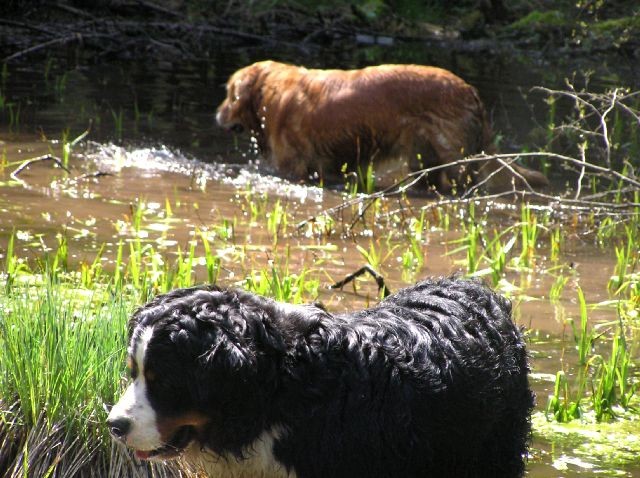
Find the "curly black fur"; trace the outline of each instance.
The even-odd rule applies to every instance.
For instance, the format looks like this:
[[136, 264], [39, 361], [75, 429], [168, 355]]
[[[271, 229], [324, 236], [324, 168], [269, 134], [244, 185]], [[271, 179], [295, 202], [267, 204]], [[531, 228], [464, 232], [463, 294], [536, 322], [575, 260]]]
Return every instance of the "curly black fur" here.
[[290, 306], [239, 290], [224, 290], [212, 286], [177, 290], [158, 297], [137, 311], [132, 320], [133, 337], [143, 326], [154, 325], [153, 339], [148, 346], [148, 366], [162, 379], [150, 386], [149, 397], [157, 413], [173, 414], [194, 409], [211, 418], [198, 438], [202, 445], [220, 454], [242, 455], [263, 431], [276, 428], [283, 431], [273, 445], [276, 459], [300, 477], [522, 477], [534, 397], [528, 386], [527, 356], [522, 335], [511, 319], [511, 304], [474, 280], [440, 279], [424, 281], [390, 296], [375, 307], [346, 315], [334, 315], [314, 305]]

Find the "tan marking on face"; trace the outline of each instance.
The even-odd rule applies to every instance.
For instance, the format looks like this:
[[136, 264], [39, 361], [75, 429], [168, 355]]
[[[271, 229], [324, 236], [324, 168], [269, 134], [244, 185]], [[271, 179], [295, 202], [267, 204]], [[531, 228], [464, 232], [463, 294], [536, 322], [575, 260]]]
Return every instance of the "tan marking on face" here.
[[169, 442], [171, 439], [179, 429], [185, 426], [191, 426], [200, 431], [208, 422], [207, 416], [198, 412], [188, 412], [188, 413], [175, 417], [158, 417], [157, 424], [157, 428], [163, 442]]

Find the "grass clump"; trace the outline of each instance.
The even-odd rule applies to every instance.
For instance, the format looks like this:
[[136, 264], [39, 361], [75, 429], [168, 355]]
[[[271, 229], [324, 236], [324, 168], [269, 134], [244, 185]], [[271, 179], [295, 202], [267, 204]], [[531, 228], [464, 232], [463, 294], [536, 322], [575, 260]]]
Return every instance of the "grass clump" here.
[[[0, 298], [0, 465], [6, 476], [116, 476], [115, 469], [122, 465], [125, 456], [109, 460], [111, 444], [103, 424], [106, 417], [105, 404], [113, 403], [120, 387], [120, 379], [125, 358], [126, 323], [134, 304], [133, 298], [110, 293], [106, 286], [87, 291], [74, 282], [56, 280], [49, 270], [39, 274], [22, 275], [20, 281], [14, 281], [9, 293]], [[7, 274], [2, 280], [7, 287]]]
[[15, 234], [10, 237], [0, 283], [5, 293], [0, 296], [0, 470], [5, 477], [39, 476], [96, 477], [180, 476], [173, 467], [141, 466], [130, 459], [126, 451], [113, 445], [104, 425], [108, 407], [121, 394], [125, 363], [128, 319], [132, 311], [151, 295], [171, 286], [185, 286], [191, 283], [192, 252], [185, 256], [179, 254], [174, 266], [154, 270], [156, 252], [133, 245], [128, 263], [123, 262], [123, 246], [119, 248], [115, 276], [108, 276], [99, 265], [102, 248], [92, 263], [80, 263], [77, 270], [70, 270], [66, 255], [66, 242], [61, 234], [55, 254], [43, 256], [34, 270], [14, 253]]

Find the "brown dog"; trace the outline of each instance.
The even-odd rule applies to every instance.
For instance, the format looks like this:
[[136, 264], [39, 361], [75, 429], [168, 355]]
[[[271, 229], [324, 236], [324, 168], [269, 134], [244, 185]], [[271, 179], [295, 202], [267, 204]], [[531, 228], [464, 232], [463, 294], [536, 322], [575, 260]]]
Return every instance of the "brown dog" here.
[[[323, 179], [337, 174], [345, 163], [352, 170], [374, 161], [378, 177], [389, 176], [387, 160], [392, 160], [396, 170], [399, 163], [403, 170], [415, 171], [422, 168], [447, 165], [468, 155], [491, 151], [492, 135], [483, 106], [476, 89], [449, 71], [434, 67], [411, 65], [382, 65], [356, 70], [316, 70], [270, 61], [262, 61], [243, 68], [234, 73], [227, 82], [227, 97], [218, 108], [216, 117], [219, 125], [238, 132], [248, 128], [256, 138], [261, 153], [274, 164], [280, 174], [300, 179], [317, 172]], [[487, 179], [487, 188], [493, 190], [524, 186], [523, 179], [535, 188], [549, 184], [541, 173], [516, 165], [505, 169], [496, 159], [483, 162], [437, 170], [429, 180], [442, 192], [450, 192], [453, 182], [462, 185]]]

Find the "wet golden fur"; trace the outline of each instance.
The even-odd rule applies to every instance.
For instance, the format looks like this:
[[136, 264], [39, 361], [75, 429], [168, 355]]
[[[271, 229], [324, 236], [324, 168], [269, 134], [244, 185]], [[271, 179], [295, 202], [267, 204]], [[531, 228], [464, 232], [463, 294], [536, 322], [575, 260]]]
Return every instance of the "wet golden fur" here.
[[[373, 159], [379, 177], [387, 175], [388, 165], [412, 171], [423, 168], [449, 164], [465, 156], [491, 150], [492, 136], [483, 105], [475, 88], [447, 70], [434, 67], [411, 65], [383, 65], [354, 70], [325, 70], [311, 69], [270, 61], [262, 61], [240, 69], [231, 76], [227, 84], [227, 97], [217, 110], [217, 121], [221, 126], [237, 130], [249, 129], [256, 138], [260, 150], [282, 175], [298, 179], [317, 173], [323, 179], [334, 177], [346, 162], [351, 171]], [[428, 181], [444, 192], [449, 192], [453, 182], [460, 184], [488, 179], [489, 189], [511, 188], [512, 173], [494, 160], [465, 167], [447, 168], [432, 174]], [[541, 173], [518, 166], [513, 167], [534, 187], [547, 185], [546, 179]], [[516, 176], [516, 186], [522, 186], [522, 180]]]

